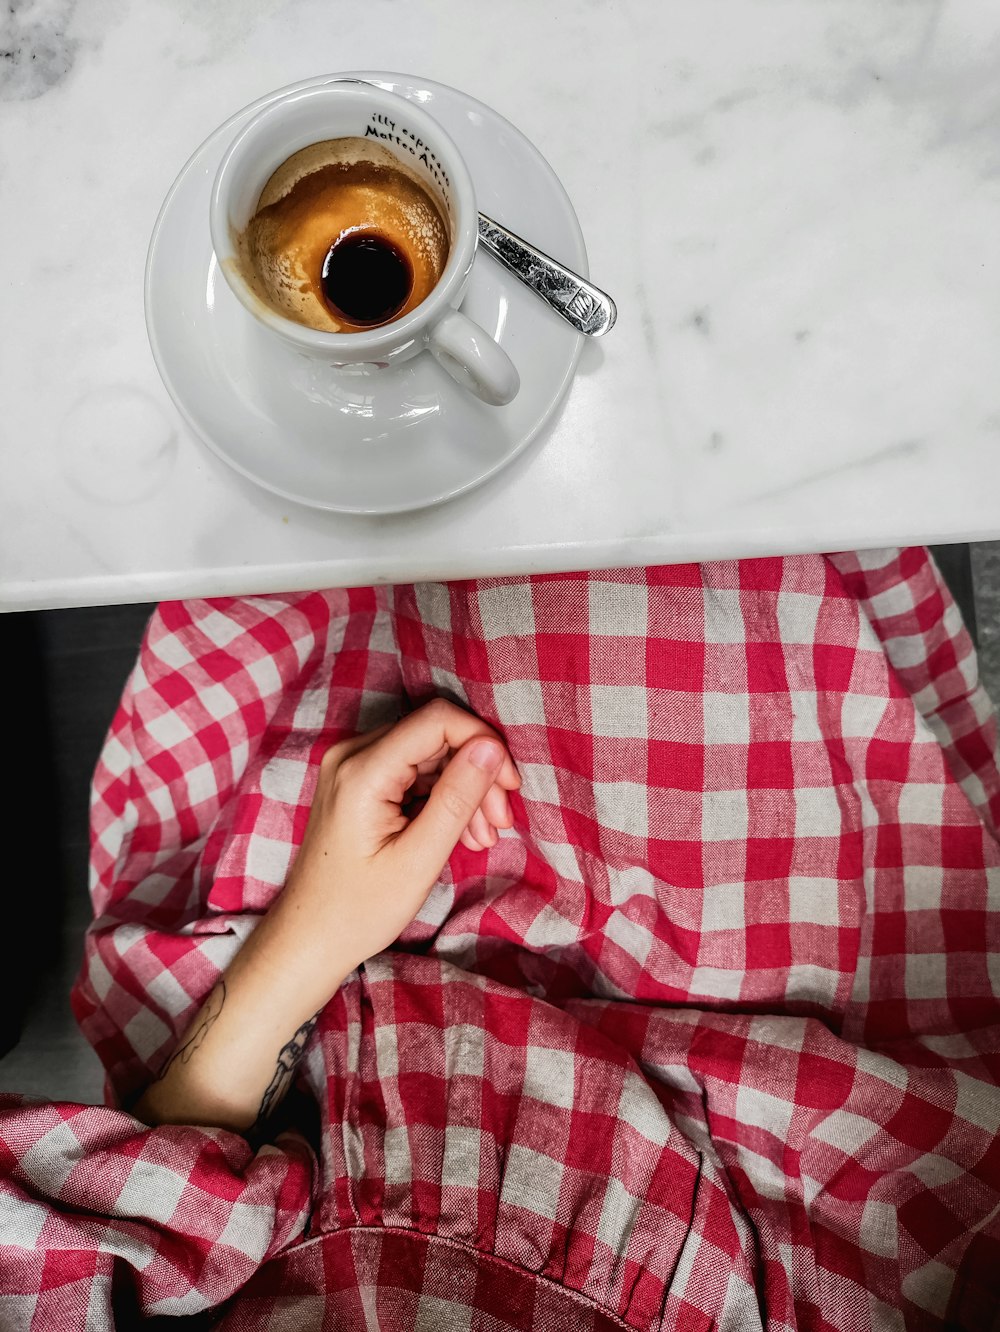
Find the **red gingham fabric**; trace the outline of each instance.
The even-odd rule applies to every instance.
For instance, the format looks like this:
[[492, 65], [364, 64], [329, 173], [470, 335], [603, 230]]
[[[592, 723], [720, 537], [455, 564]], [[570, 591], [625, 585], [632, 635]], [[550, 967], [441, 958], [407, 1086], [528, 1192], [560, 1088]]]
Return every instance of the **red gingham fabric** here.
[[[108, 1109], [0, 1097], [0, 1328], [130, 1328], [141, 1316], [190, 1314], [223, 1330], [314, 1328], [487, 1332], [635, 1329], [984, 1329], [1000, 1326], [1000, 780], [995, 713], [978, 684], [973, 647], [926, 551], [918, 549], [168, 604], [155, 613], [96, 770], [92, 813], [92, 924], [73, 1005], [108, 1074]], [[377, 725], [438, 694], [463, 703], [503, 733], [523, 776], [514, 825], [486, 855], [457, 849], [426, 905], [397, 945], [350, 976], [323, 1014], [305, 1054], [286, 1130], [256, 1154], [234, 1133], [185, 1127], [146, 1128], [120, 1108], [146, 1083], [281, 886], [305, 825], [319, 757], [333, 740]]]

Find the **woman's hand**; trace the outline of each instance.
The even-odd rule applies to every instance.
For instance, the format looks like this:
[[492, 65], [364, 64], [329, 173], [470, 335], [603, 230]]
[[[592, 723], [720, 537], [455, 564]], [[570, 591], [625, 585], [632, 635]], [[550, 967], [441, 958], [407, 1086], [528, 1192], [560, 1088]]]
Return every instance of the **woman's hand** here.
[[243, 1130], [261, 1124], [287, 1091], [318, 1014], [353, 968], [392, 943], [421, 908], [458, 840], [475, 849], [495, 843], [497, 828], [512, 824], [507, 794], [521, 784], [509, 754], [494, 731], [471, 714], [438, 699], [392, 726], [333, 746], [323, 758], [305, 836], [283, 890], [190, 1024], [158, 1081], [153, 1083], [135, 1108], [146, 1123], [200, 1123]]
[[390, 945], [419, 911], [457, 842], [478, 850], [496, 843], [498, 829], [512, 826], [508, 794], [521, 784], [509, 752], [493, 730], [473, 715], [444, 700], [435, 700], [392, 726], [334, 745], [323, 758], [305, 837], [276, 910], [294, 917], [308, 916], [311, 931], [329, 930], [336, 939], [338, 957], [351, 961], [345, 972]]

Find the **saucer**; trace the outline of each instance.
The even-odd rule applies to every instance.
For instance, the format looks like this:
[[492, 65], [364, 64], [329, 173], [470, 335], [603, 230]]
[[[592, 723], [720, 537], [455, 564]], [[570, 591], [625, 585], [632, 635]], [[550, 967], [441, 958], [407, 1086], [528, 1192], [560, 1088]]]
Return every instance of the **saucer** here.
[[[337, 370], [306, 359], [261, 327], [232, 294], [215, 260], [208, 225], [210, 191], [224, 151], [242, 125], [287, 88], [273, 92], [234, 115], [202, 144], [184, 167], [163, 203], [150, 243], [145, 282], [146, 323], [156, 366], [181, 415], [209, 448], [236, 471], [273, 493], [312, 507], [348, 513], [386, 514], [427, 507], [466, 492], [496, 474], [530, 443], [555, 412], [572, 379], [584, 339], [480, 248], [461, 309], [499, 341], [519, 371], [522, 387], [513, 402], [501, 408], [486, 405], [459, 387], [426, 351], [398, 367], [361, 373]], [[585, 276], [588, 271], [583, 235], [569, 198], [552, 169], [530, 141], [494, 110], [452, 87], [409, 76], [368, 72], [355, 75], [419, 102], [451, 134], [470, 168], [480, 209]], [[339, 76], [326, 75], [295, 86], [310, 86]]]

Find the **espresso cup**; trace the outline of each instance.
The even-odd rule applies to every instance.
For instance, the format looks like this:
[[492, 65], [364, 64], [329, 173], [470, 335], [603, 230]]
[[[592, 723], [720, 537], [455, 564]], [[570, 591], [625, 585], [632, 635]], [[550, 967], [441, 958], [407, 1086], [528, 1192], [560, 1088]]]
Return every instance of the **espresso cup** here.
[[[490, 405], [504, 405], [514, 399], [519, 387], [519, 374], [508, 356], [482, 328], [458, 310], [470, 277], [478, 239], [478, 211], [469, 170], [453, 141], [430, 115], [408, 99], [368, 83], [347, 79], [293, 87], [269, 103], [241, 129], [225, 153], [214, 181], [210, 209], [211, 238], [219, 265], [231, 290], [260, 324], [302, 354], [339, 369], [366, 372], [397, 365], [427, 350], [457, 383]], [[372, 164], [385, 166], [390, 154], [401, 175], [418, 186], [433, 200], [446, 238], [440, 274], [416, 305], [404, 301], [397, 314], [369, 327], [345, 319], [310, 328], [301, 311], [283, 309], [280, 302], [271, 300], [248, 264], [245, 236], [258, 214], [262, 193], [285, 163], [312, 146], [359, 139], [370, 142]], [[379, 229], [379, 220], [363, 215], [363, 207], [340, 234], [355, 240]], [[331, 234], [328, 245], [335, 246], [339, 237]]]

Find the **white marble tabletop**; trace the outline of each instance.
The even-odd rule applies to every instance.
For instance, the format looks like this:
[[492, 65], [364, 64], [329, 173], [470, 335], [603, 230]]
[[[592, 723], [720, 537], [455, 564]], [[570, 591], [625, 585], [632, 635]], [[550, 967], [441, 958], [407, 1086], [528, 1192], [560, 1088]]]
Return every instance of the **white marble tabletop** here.
[[[472, 8], [463, 0], [253, 0], [35, 0], [0, 11], [0, 607], [18, 609], [631, 564], [1000, 536], [1000, 8], [991, 0], [553, 0], [502, 0]], [[189, 154], [223, 119], [270, 89], [317, 74], [363, 68], [407, 71], [467, 90], [509, 118], [541, 149], [564, 183], [583, 225], [593, 278], [618, 299], [618, 327], [585, 349], [575, 381], [555, 422], [506, 470], [477, 490], [437, 508], [390, 518], [345, 517], [273, 498], [217, 461], [184, 425], [156, 374], [143, 321], [143, 266], [160, 201]]]

